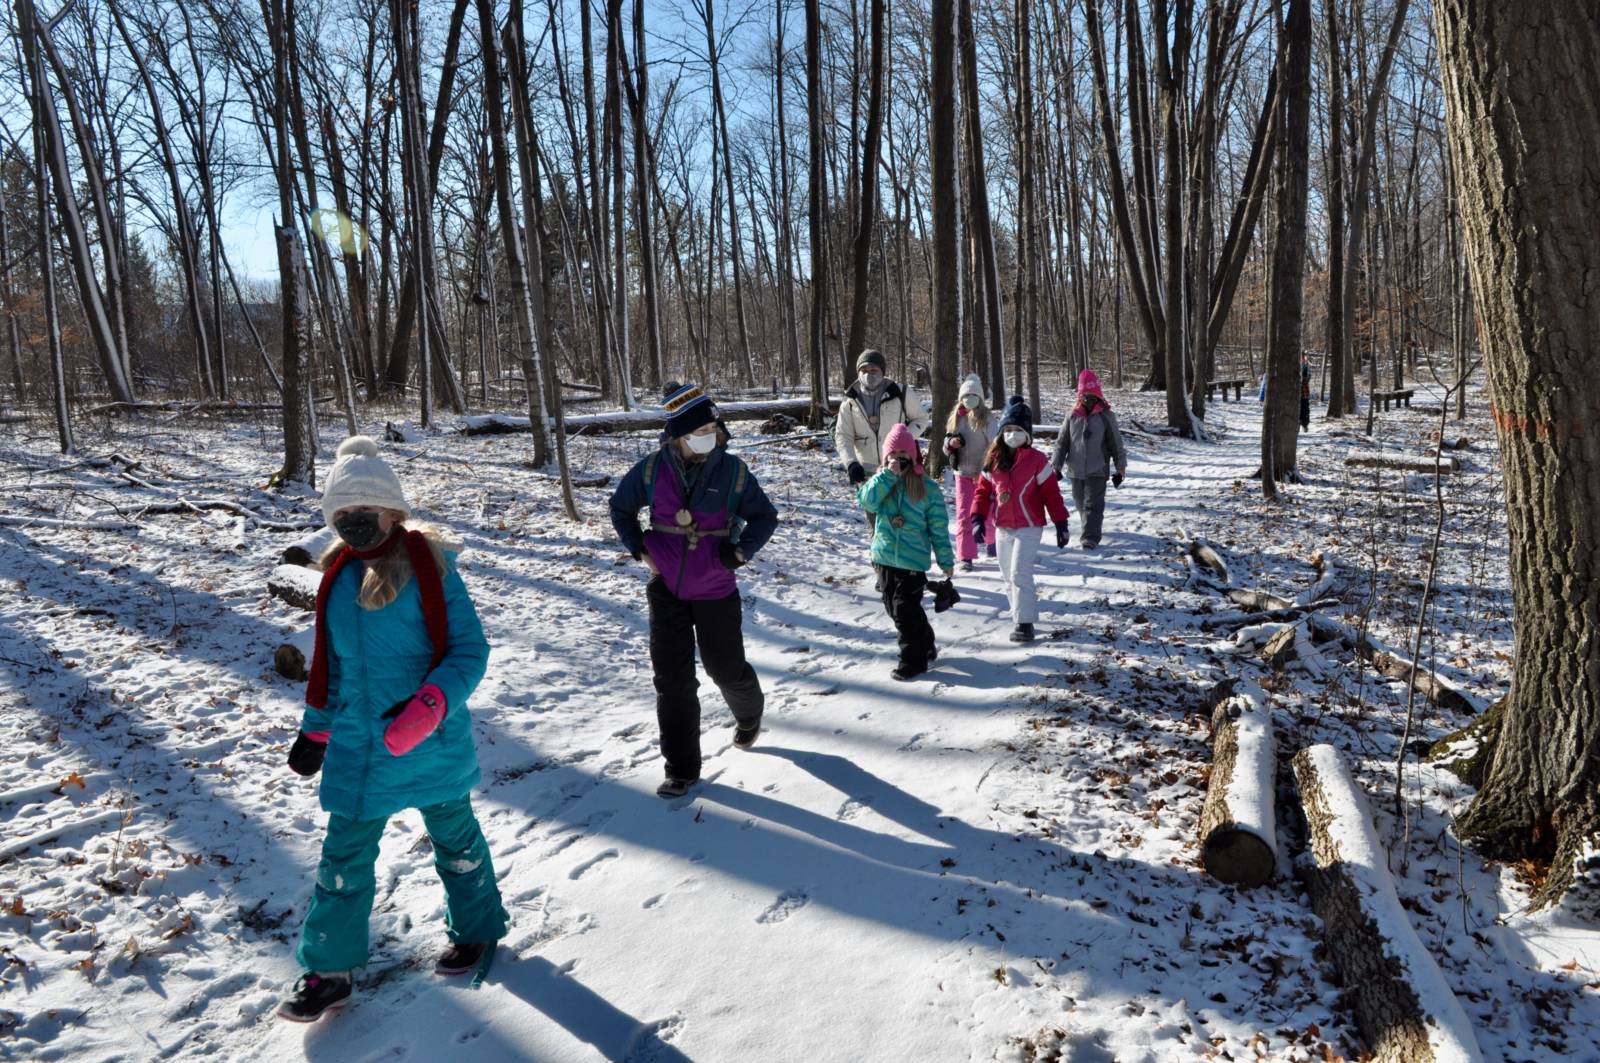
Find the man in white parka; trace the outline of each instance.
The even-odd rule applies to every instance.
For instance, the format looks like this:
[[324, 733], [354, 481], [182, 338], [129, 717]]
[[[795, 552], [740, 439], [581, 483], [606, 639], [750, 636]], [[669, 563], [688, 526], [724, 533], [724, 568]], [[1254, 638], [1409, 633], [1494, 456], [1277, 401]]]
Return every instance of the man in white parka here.
[[928, 416], [920, 396], [909, 386], [904, 387], [886, 377], [886, 360], [878, 350], [866, 349], [857, 360], [858, 379], [845, 390], [835, 425], [835, 441], [837, 452], [853, 486], [866, 482], [869, 470], [878, 468], [883, 443], [894, 425], [904, 423], [919, 440], [927, 430]]

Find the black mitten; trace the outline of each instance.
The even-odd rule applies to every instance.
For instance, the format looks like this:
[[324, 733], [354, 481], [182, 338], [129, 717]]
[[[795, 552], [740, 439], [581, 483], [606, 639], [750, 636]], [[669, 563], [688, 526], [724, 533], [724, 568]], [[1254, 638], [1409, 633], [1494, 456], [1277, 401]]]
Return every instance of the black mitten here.
[[985, 543], [985, 532], [986, 516], [983, 514], [974, 513], [971, 518], [974, 539], [976, 543], [981, 544]]
[[288, 765], [296, 774], [306, 777], [313, 776], [319, 772], [323, 763], [327, 746], [326, 740], [318, 742], [308, 737], [304, 732], [300, 732], [290, 750], [288, 756]]
[[1056, 544], [1058, 548], [1065, 548], [1069, 540], [1069, 525], [1067, 521], [1055, 522], [1056, 536]]
[[739, 556], [737, 546], [731, 542], [723, 541], [719, 546], [719, 556], [724, 567], [731, 571], [743, 566], [747, 562]]
[[847, 471], [849, 482], [853, 485], [859, 485], [865, 482], [867, 478], [866, 473], [861, 463], [853, 461], [849, 465]]

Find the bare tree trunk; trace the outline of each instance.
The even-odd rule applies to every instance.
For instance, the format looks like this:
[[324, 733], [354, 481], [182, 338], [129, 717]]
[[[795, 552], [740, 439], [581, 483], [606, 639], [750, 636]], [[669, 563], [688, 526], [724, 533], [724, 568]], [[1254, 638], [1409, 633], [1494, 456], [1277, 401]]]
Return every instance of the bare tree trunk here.
[[[1342, 305], [1344, 320], [1343, 329], [1348, 337], [1352, 327], [1355, 304], [1355, 286], [1359, 273], [1350, 267], [1360, 258], [1365, 235], [1370, 186], [1374, 176], [1377, 118], [1387, 99], [1387, 84], [1411, 0], [1396, 0], [1393, 22], [1366, 100], [1361, 141], [1354, 168], [1354, 182], [1349, 211], [1349, 237], [1344, 259]], [[1377, 352], [1374, 348], [1372, 356], [1376, 365]]]
[[313, 382], [310, 378], [309, 342], [303, 252], [295, 219], [286, 107], [289, 96], [288, 24], [295, 18], [294, 0], [268, 0], [264, 5], [274, 53], [274, 127], [280, 219], [275, 231], [279, 266], [284, 385], [283, 419], [285, 442], [285, 463], [275, 478], [276, 484], [295, 483], [315, 487], [315, 450], [313, 422]]
[[67, 240], [84, 314], [112, 400], [132, 403], [133, 396], [124, 346], [119, 345], [94, 268], [93, 257], [78, 206], [59, 118], [45, 75], [40, 43], [49, 28], [37, 26], [34, 0], [14, 0], [25, 62], [31, 72], [33, 122], [39, 127], [45, 164], [55, 190], [62, 228]]
[[1327, 346], [1331, 381], [1326, 416], [1331, 419], [1343, 417], [1346, 412], [1346, 361], [1349, 357], [1344, 300], [1345, 250], [1344, 246], [1345, 206], [1343, 137], [1344, 101], [1340, 31], [1336, 2], [1324, 0], [1328, 44], [1329, 144], [1327, 171], [1327, 198], [1329, 242], [1329, 275], [1327, 297]]
[[1573, 882], [1575, 863], [1600, 829], [1600, 543], [1600, 461], [1592, 437], [1600, 416], [1600, 382], [1593, 371], [1592, 343], [1600, 331], [1600, 247], [1592, 237], [1593, 191], [1600, 179], [1600, 121], [1588, 86], [1600, 64], [1600, 27], [1587, 0], [1559, 0], [1537, 5], [1505, 5], [1477, 0], [1437, 0], [1434, 9], [1440, 46], [1453, 172], [1458, 183], [1467, 256], [1478, 305], [1505, 475], [1516, 642], [1514, 675], [1482, 787], [1455, 828], [1494, 858], [1551, 860], [1550, 874], [1536, 896], [1542, 902], [1556, 902]]
[[794, 291], [797, 284], [794, 227], [792, 223], [791, 153], [788, 141], [785, 96], [787, 59], [785, 45], [786, 14], [783, 0], [777, 0], [774, 77], [777, 138], [775, 148], [778, 161], [778, 180], [780, 208], [775, 219], [778, 235], [779, 271], [784, 318], [784, 356], [789, 369], [790, 383], [797, 385], [802, 378], [802, 371], [797, 314]]
[[742, 240], [732, 173], [732, 154], [726, 109], [720, 77], [720, 56], [714, 30], [714, 0], [701, 0], [710, 67], [713, 108], [720, 139], [722, 158], [722, 176], [725, 183], [738, 332], [744, 384], [752, 388], [755, 382], [754, 365], [749, 340], [744, 293]]
[[1263, 417], [1262, 483], [1266, 498], [1276, 498], [1276, 482], [1295, 478], [1301, 380], [1299, 357], [1301, 352], [1309, 147], [1310, 55], [1312, 32], [1310, 0], [1288, 0], [1283, 70], [1283, 106], [1276, 236], [1274, 243], [1270, 294], [1272, 317], [1266, 402]]
[[812, 428], [821, 428], [829, 412], [826, 372], [826, 336], [827, 266], [825, 248], [828, 203], [826, 189], [826, 170], [823, 130], [824, 121], [821, 79], [821, 20], [819, 0], [804, 0], [806, 28], [806, 73], [809, 153], [808, 180], [810, 265], [810, 298], [808, 336], [811, 382], [811, 403], [808, 422]]
[[[1016, 0], [1016, 29], [1019, 202], [1022, 227], [1018, 237], [1022, 298], [1018, 311], [1021, 318], [1020, 354], [1026, 361], [1027, 398], [1036, 420], [1042, 416], [1039, 379], [1040, 335], [1039, 326], [1040, 238], [1035, 174], [1038, 151], [1034, 126], [1032, 0]], [[1016, 383], [1019, 387], [1025, 382], [1020, 378]]]
[[[484, 105], [487, 112], [493, 168], [495, 196], [500, 220], [501, 240], [513, 294], [513, 318], [518, 362], [522, 370], [534, 442], [534, 464], [540, 467], [549, 462], [549, 438], [546, 424], [541, 357], [535, 323], [536, 317], [534, 288], [538, 282], [530, 282], [529, 268], [540, 270], [541, 263], [526, 259], [511, 186], [511, 166], [507, 135], [499, 40], [495, 20], [493, 0], [476, 0], [483, 67]], [[533, 218], [526, 219], [531, 234]]]
[[[20, 405], [26, 400], [26, 384], [22, 362], [22, 344], [11, 274], [13, 266], [9, 234], [10, 216], [4, 190], [4, 182], [0, 179], [0, 313], [5, 317], [5, 337], [12, 378], [14, 401]], [[48, 232], [48, 227], [41, 225], [41, 232]]]
[[858, 357], [867, 346], [868, 280], [874, 225], [878, 212], [878, 171], [884, 107], [885, 0], [870, 0], [870, 62], [867, 121], [860, 166], [860, 195], [857, 205], [859, 216], [852, 243], [852, 303], [847, 350], [851, 357]]
[[[628, 93], [632, 113], [635, 174], [636, 238], [638, 242], [649, 380], [652, 389], [659, 391], [663, 382], [663, 364], [655, 246], [651, 225], [653, 181], [650, 176], [650, 152], [647, 115], [648, 93], [644, 0], [634, 0], [633, 22], [635, 49], [636, 89]], [[626, 78], [626, 56], [622, 76]]]
[[[957, 162], [955, 0], [933, 0], [931, 7], [931, 80], [930, 179], [932, 191], [935, 331], [932, 372], [933, 408], [937, 416], [955, 405], [957, 388], [956, 367], [961, 335], [960, 277], [962, 272], [958, 226], [959, 190]], [[929, 469], [936, 478], [943, 469], [944, 459], [942, 447], [929, 447]]]
[[1168, 23], [1168, 0], [1155, 0], [1157, 81], [1160, 90], [1166, 176], [1164, 222], [1166, 240], [1165, 309], [1165, 335], [1163, 346], [1168, 426], [1179, 430], [1188, 438], [1197, 438], [1201, 432], [1188, 406], [1185, 384], [1186, 348], [1184, 329], [1187, 320], [1184, 305], [1186, 255], [1182, 213], [1182, 179], [1183, 165], [1178, 128], [1192, 28], [1193, 0], [1178, 0], [1172, 12], [1174, 23], [1169, 50]]
[[[44, 123], [36, 120], [32, 125], [33, 157], [33, 178], [36, 191], [37, 250], [40, 263], [40, 277], [45, 324], [52, 378], [52, 396], [60, 449], [63, 454], [74, 453], [75, 444], [67, 398], [66, 380], [51, 233], [53, 228], [46, 160], [48, 151]], [[35, 115], [43, 104], [47, 89], [42, 66], [36, 48], [28, 45], [27, 22], [23, 21], [26, 75], [25, 84]]]
[[989, 392], [996, 402], [1002, 402], [1006, 396], [1004, 376], [1004, 334], [1000, 284], [988, 192], [978, 80], [977, 48], [971, 0], [958, 0], [958, 27], [962, 88], [967, 118], [966, 142], [968, 150], [967, 161], [972, 191], [970, 221], [977, 250], [976, 263], [985, 328], [986, 349], [972, 351], [974, 365], [984, 365], [984, 375], [988, 377]]

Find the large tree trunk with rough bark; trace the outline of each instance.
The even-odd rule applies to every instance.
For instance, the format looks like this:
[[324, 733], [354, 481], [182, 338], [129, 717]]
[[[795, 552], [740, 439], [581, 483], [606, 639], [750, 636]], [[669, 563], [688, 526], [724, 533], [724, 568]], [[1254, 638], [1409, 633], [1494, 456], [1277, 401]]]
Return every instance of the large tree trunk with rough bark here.
[[1600, 246], [1593, 234], [1594, 193], [1600, 186], [1600, 115], [1591, 86], [1600, 62], [1600, 18], [1591, 0], [1510, 5], [1484, 0], [1439, 0], [1435, 5], [1453, 170], [1458, 185], [1468, 263], [1478, 306], [1505, 477], [1516, 644], [1513, 684], [1482, 789], [1455, 828], [1492, 857], [1554, 860], [1539, 899], [1557, 901], [1573, 880], [1574, 862], [1600, 828], [1600, 454], [1595, 427], [1600, 421], [1600, 384], [1594, 372], [1594, 345], [1600, 334]]

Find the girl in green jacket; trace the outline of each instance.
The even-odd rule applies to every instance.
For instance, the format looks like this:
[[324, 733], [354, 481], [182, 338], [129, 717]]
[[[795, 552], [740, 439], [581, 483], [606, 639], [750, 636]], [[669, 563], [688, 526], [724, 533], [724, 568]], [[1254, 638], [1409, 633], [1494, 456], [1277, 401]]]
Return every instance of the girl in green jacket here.
[[858, 489], [858, 501], [866, 512], [876, 517], [871, 554], [884, 607], [896, 626], [900, 657], [890, 676], [903, 681], [925, 672], [937, 656], [934, 633], [921, 603], [932, 555], [948, 579], [956, 563], [949, 536], [945, 500], [938, 482], [925, 474], [918, 444], [906, 425], [895, 425], [885, 439], [882, 452], [883, 468]]
[[467, 701], [484, 674], [489, 650], [474, 606], [453, 560], [460, 546], [406, 524], [411, 512], [394, 471], [379, 457], [375, 441], [358, 435], [341, 444], [322, 497], [324, 515], [341, 540], [327, 555], [316, 604], [316, 640], [302, 726], [288, 757], [290, 769], [306, 777], [322, 772], [320, 799], [329, 819], [306, 921], [296, 955], [306, 972], [277, 1012], [285, 1020], [310, 1023], [350, 998], [353, 969], [366, 965], [379, 842], [389, 817], [407, 808], [420, 809], [446, 896], [448, 947], [434, 967], [440, 975], [485, 969], [508, 925], [487, 844], [468, 797], [480, 779]]

